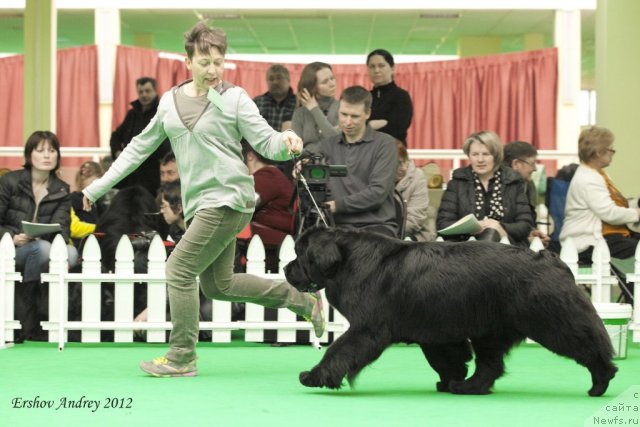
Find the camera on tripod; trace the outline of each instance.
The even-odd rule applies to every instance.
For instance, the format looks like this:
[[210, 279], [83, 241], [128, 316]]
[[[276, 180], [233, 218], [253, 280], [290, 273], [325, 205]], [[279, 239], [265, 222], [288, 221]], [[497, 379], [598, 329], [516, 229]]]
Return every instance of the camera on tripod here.
[[328, 199], [328, 194], [327, 185], [331, 177], [343, 177], [347, 175], [347, 170], [346, 165], [329, 165], [322, 153], [313, 153], [308, 156], [308, 161], [304, 163], [301, 172], [305, 179], [314, 198], [318, 204], [323, 203]]
[[[319, 224], [323, 214], [330, 226], [334, 224], [331, 214], [324, 204], [329, 198], [330, 192], [328, 186], [331, 177], [343, 177], [347, 176], [347, 169], [346, 165], [330, 165], [322, 153], [312, 153], [307, 155], [302, 156], [301, 160], [308, 159], [303, 163], [301, 174], [304, 178], [306, 185], [300, 180], [298, 184], [298, 193], [300, 201], [299, 206], [299, 222], [298, 233], [302, 232], [304, 228]], [[319, 207], [322, 212], [318, 212]]]

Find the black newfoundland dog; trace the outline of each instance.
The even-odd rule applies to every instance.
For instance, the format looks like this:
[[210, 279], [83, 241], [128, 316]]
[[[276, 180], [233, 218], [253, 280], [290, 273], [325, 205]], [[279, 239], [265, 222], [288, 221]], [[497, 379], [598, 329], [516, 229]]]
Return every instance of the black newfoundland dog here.
[[[327, 300], [349, 320], [350, 328], [329, 347], [320, 363], [311, 370], [300, 373], [300, 382], [307, 387], [340, 388], [345, 376], [351, 385], [359, 372], [379, 357], [390, 344], [402, 342], [419, 344], [428, 362], [439, 375], [437, 391], [461, 394], [487, 394], [504, 371], [504, 357], [512, 347], [529, 337], [557, 354], [571, 358], [591, 371], [592, 385], [587, 394], [598, 397], [605, 392], [617, 369], [612, 363], [613, 349], [608, 335], [592, 304], [576, 285], [569, 268], [548, 250], [536, 253], [526, 248], [486, 242], [440, 243], [415, 243], [362, 232], [315, 228], [304, 233], [296, 243], [297, 258], [285, 267], [286, 279], [301, 292], [325, 289]], [[474, 352], [476, 367], [473, 375], [467, 378], [467, 365]]]

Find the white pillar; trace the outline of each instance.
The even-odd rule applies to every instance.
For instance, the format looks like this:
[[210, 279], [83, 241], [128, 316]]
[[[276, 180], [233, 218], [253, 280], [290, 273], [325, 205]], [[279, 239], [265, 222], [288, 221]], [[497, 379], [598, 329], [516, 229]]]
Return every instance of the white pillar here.
[[108, 147], [111, 133], [111, 128], [114, 78], [115, 74], [116, 49], [120, 42], [120, 20], [119, 9], [95, 9], [95, 42], [98, 48], [99, 97], [100, 108], [99, 109], [99, 125], [100, 147]]
[[581, 29], [580, 10], [557, 10], [555, 16], [554, 43], [558, 50], [558, 90], [557, 113], [557, 131], [556, 136], [557, 150], [577, 152], [577, 144], [580, 131], [578, 101], [581, 84]]

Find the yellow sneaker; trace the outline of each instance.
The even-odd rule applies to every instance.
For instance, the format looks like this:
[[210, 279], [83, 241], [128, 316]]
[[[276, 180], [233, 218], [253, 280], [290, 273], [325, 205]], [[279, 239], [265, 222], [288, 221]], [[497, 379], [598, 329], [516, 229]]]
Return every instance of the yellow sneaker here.
[[145, 372], [156, 377], [191, 377], [197, 375], [197, 370], [195, 360], [184, 364], [173, 362], [162, 356], [149, 361], [142, 361], [140, 364], [140, 368]]
[[311, 314], [310, 316], [303, 316], [305, 320], [311, 323], [313, 327], [316, 337], [320, 338], [324, 333], [326, 325], [322, 299], [320, 293], [316, 292], [315, 294], [310, 294], [311, 298], [315, 300], [314, 303]]

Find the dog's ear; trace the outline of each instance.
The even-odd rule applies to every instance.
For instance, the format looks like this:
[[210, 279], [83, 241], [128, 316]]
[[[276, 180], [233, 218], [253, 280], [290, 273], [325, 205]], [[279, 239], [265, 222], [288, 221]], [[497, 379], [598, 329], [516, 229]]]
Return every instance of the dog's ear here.
[[305, 257], [308, 264], [311, 275], [311, 279], [318, 281], [318, 278], [331, 278], [335, 277], [339, 265], [342, 260], [342, 254], [338, 245], [330, 233], [326, 233], [320, 238], [313, 239], [309, 240], [305, 253]]

